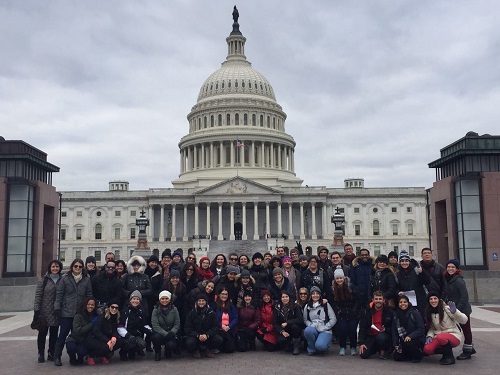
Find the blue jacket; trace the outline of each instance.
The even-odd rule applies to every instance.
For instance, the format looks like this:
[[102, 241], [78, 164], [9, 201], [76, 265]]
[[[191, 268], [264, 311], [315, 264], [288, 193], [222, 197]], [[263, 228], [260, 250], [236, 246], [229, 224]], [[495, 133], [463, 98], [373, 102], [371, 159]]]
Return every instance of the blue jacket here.
[[[236, 329], [238, 324], [238, 313], [237, 309], [234, 304], [231, 303], [231, 307], [228, 312], [229, 316], [229, 326], [230, 330], [229, 332], [233, 335], [237, 334], [236, 333]], [[222, 317], [223, 311], [219, 309], [216, 304], [215, 311], [215, 312], [219, 326], [222, 324]]]
[[349, 275], [350, 283], [355, 286], [360, 299], [365, 304], [371, 299], [369, 295], [370, 291], [370, 286], [371, 276], [374, 258], [370, 257], [368, 258], [368, 262], [363, 262], [360, 257], [357, 257], [353, 260]]

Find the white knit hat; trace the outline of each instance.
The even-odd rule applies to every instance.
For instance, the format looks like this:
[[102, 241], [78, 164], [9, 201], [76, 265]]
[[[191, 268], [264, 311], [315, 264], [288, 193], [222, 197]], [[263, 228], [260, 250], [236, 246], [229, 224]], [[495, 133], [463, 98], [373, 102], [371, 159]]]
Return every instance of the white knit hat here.
[[171, 292], [167, 291], [168, 290], [163, 290], [159, 295], [159, 299], [161, 299], [163, 297], [169, 297], [167, 298], [171, 299]]

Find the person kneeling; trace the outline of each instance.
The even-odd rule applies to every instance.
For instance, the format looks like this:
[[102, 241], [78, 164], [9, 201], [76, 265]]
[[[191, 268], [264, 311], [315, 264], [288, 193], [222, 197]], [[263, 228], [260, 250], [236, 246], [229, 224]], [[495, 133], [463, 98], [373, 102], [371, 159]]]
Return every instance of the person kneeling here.
[[425, 327], [423, 319], [417, 308], [413, 307], [406, 295], [400, 295], [398, 298], [398, 307], [396, 310], [392, 328], [393, 344], [395, 349], [393, 355], [394, 361], [411, 361], [414, 363], [420, 363], [423, 357], [423, 348], [425, 340]]
[[275, 305], [274, 314], [274, 327], [275, 331], [279, 332], [278, 337], [278, 345], [283, 349], [289, 348], [291, 345], [293, 355], [300, 355], [300, 342], [303, 320], [302, 312], [298, 304], [293, 303], [288, 292], [284, 290], [281, 293], [281, 301]]
[[161, 357], [161, 346], [165, 345], [165, 358], [171, 358], [171, 353], [177, 349], [179, 344], [178, 342], [177, 335], [180, 329], [180, 318], [178, 310], [171, 302], [171, 292], [164, 290], [159, 295], [159, 301], [153, 310], [151, 319], [153, 331], [152, 340], [153, 346], [155, 353], [155, 361], [160, 361]]
[[332, 340], [332, 329], [337, 321], [336, 316], [330, 304], [322, 299], [321, 291], [317, 286], [313, 286], [310, 291], [310, 299], [305, 308], [304, 307], [303, 317], [306, 327], [304, 331], [304, 335], [307, 341], [307, 349], [308, 355], [315, 355], [317, 351], [323, 353], [327, 351], [330, 343]]

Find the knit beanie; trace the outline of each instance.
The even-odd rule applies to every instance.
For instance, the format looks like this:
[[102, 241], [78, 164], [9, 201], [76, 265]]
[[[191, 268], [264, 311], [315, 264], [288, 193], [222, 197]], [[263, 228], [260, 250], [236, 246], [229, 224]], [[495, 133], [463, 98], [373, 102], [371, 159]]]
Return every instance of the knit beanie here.
[[300, 255], [298, 259], [300, 260], [298, 261], [308, 260], [308, 259], [307, 255], [303, 254], [301, 255]]
[[86, 264], [93, 262], [91, 263], [96, 263], [96, 258], [93, 256], [88, 256], [85, 261], [85, 265], [88, 265]]
[[341, 277], [344, 278], [345, 276], [345, 275], [342, 269], [341, 268], [337, 268], [336, 270], [335, 268], [334, 275], [334, 279]]
[[142, 300], [142, 295], [139, 290], [135, 290], [130, 294], [129, 299], [130, 300], [134, 297], [138, 297], [141, 302]]
[[226, 274], [233, 273], [238, 274], [239, 272], [239, 271], [238, 267], [230, 265], [226, 267]]
[[321, 291], [319, 287], [315, 286], [313, 286], [312, 288], [311, 286], [310, 293], [311, 295], [313, 292], [317, 292], [317, 293], [321, 294]]
[[260, 258], [262, 260], [264, 259], [263, 255], [261, 254], [263, 253], [257, 252], [255, 253], [254, 253], [252, 257], [252, 261], [253, 261], [258, 258]]
[[456, 259], [451, 259], [447, 261], [446, 266], [448, 266], [448, 264], [452, 264], [458, 269], [460, 269], [460, 264], [459, 260], [455, 258]]
[[171, 299], [171, 292], [170, 292], [166, 290], [162, 290], [164, 291], [160, 292], [159, 297], [159, 301], [162, 297], [166, 297], [170, 299]]
[[279, 267], [277, 267], [273, 269], [273, 276], [275, 276], [277, 274], [281, 274], [283, 276], [284, 274], [283, 269]]
[[399, 262], [401, 262], [403, 260], [410, 260], [410, 258], [409, 254], [407, 250], [401, 250], [399, 258]]
[[171, 258], [172, 257], [171, 253], [171, 249], [167, 248], [162, 252], [162, 258], [166, 257], [167, 256]]

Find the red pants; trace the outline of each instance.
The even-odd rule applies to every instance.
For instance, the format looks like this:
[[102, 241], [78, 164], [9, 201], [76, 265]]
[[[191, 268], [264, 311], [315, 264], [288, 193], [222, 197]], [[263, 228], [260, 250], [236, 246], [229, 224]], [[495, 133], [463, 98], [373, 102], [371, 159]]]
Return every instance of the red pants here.
[[436, 350], [445, 345], [449, 343], [452, 347], [456, 347], [460, 344], [460, 340], [458, 339], [453, 335], [449, 333], [440, 333], [434, 337], [431, 343], [425, 345], [423, 349], [423, 350], [426, 354], [430, 355], [434, 354]]

